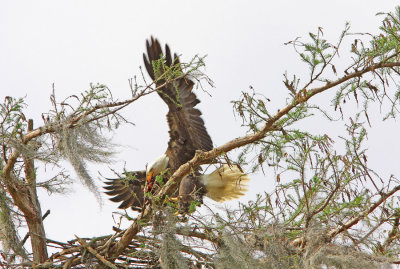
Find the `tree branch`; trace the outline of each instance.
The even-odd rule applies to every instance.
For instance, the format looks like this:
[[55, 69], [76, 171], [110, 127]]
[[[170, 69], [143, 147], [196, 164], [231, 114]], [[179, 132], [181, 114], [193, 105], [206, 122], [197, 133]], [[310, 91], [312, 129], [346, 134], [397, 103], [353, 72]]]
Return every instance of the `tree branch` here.
[[[312, 97], [318, 94], [328, 90], [338, 85], [355, 77], [360, 77], [365, 74], [380, 68], [390, 68], [400, 66], [400, 62], [396, 62], [392, 63], [380, 63], [372, 65], [362, 70], [348, 74], [333, 82], [326, 83], [324, 86], [311, 89], [307, 91], [306, 89], [302, 90], [296, 97], [293, 102], [277, 112], [274, 116], [270, 117], [260, 131], [242, 137], [236, 138], [226, 143], [207, 152], [197, 151], [194, 157], [189, 161], [178, 168], [163, 187], [158, 192], [155, 196], [160, 197], [170, 194], [176, 190], [176, 186], [180, 183], [181, 179], [193, 169], [203, 164], [209, 164], [217, 157], [232, 150], [260, 140], [265, 137], [267, 133], [276, 129], [276, 122], [298, 105], [307, 101]], [[127, 247], [134, 237], [140, 230], [139, 222], [144, 219], [150, 216], [151, 210], [151, 205], [147, 204], [141, 216], [140, 215], [136, 220], [124, 233], [120, 241], [117, 242], [110, 250], [109, 255], [114, 258], [115, 258]]]

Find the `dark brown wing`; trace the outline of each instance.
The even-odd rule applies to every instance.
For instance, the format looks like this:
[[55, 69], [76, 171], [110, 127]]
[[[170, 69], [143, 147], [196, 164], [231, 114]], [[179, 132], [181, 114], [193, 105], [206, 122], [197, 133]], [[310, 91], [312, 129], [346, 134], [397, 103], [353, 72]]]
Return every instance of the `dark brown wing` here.
[[107, 195], [114, 196], [110, 200], [114, 202], [121, 202], [120, 206], [117, 208], [124, 209], [131, 207], [134, 210], [140, 210], [144, 203], [144, 188], [146, 180], [146, 171], [137, 171], [133, 172], [127, 172], [125, 178], [108, 179], [105, 183], [107, 186], [104, 187]]
[[[201, 117], [201, 112], [195, 106], [200, 102], [192, 91], [194, 83], [188, 77], [181, 77], [170, 82], [157, 91], [160, 96], [169, 107], [169, 111], [167, 115], [170, 139], [168, 143], [168, 148], [166, 153], [170, 160], [169, 165], [172, 173], [183, 164], [193, 158], [196, 150], [201, 150], [208, 151], [213, 148], [212, 141], [204, 125], [204, 121]], [[156, 86], [160, 87], [167, 81], [164, 79], [156, 79], [161, 77], [164, 72], [161, 65], [155, 65], [158, 70], [153, 69], [153, 61], [157, 61], [163, 56], [165, 61], [165, 65], [169, 67], [177, 65], [177, 70], [180, 70], [180, 64], [178, 58], [175, 53], [173, 60], [168, 45], [166, 46], [164, 54], [157, 39], [151, 38], [150, 41], [146, 41], [147, 55], [143, 54], [144, 61], [146, 69], [152, 79], [156, 81]]]

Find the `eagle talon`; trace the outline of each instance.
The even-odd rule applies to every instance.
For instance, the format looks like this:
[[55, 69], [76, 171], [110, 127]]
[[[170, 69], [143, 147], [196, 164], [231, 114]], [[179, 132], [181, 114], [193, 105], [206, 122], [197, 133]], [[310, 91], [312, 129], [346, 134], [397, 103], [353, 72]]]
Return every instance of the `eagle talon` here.
[[177, 202], [175, 203], [179, 202], [179, 197], [170, 197], [172, 198], [168, 198], [167, 197], [168, 201]]
[[176, 217], [177, 217], [182, 214], [179, 210], [175, 212], [174, 215]]

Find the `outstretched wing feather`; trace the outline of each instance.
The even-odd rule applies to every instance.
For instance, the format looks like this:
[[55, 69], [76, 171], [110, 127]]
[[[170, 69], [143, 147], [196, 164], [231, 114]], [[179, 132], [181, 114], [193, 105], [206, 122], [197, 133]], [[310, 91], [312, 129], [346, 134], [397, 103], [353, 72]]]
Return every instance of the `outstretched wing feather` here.
[[130, 172], [131, 176], [124, 178], [107, 179], [108, 181], [104, 182], [107, 186], [102, 187], [107, 191], [105, 193], [110, 196], [114, 196], [110, 200], [114, 202], [122, 202], [119, 206], [120, 209], [125, 209], [130, 207], [135, 210], [143, 206], [144, 199], [144, 195], [143, 191], [145, 184], [146, 171], [137, 171], [135, 172]]
[[[175, 79], [158, 90], [158, 94], [169, 107], [169, 111], [167, 117], [169, 128], [170, 139], [168, 143], [168, 148], [166, 153], [170, 159], [170, 167], [173, 172], [181, 165], [193, 158], [196, 150], [202, 150], [207, 151], [213, 149], [212, 141], [204, 125], [204, 121], [201, 117], [202, 113], [195, 107], [200, 102], [192, 91], [194, 84], [187, 76]], [[165, 55], [163, 53], [160, 44], [157, 39], [152, 38], [146, 42], [147, 51], [147, 55], [143, 54], [144, 61], [146, 69], [152, 79], [156, 79], [153, 68], [152, 62], [157, 60], [164, 55], [165, 59], [165, 64], [170, 67], [180, 61], [175, 53], [172, 60], [170, 48], [166, 44]], [[166, 80], [155, 80], [158, 87], [164, 84]]]

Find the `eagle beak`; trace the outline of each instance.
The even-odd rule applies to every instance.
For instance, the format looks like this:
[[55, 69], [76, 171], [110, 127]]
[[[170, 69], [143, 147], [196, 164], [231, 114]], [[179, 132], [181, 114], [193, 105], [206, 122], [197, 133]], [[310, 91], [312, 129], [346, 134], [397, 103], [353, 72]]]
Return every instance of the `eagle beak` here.
[[144, 192], [150, 192], [152, 188], [153, 184], [153, 182], [152, 178], [153, 172], [151, 171], [150, 170], [146, 176], [147, 183], [145, 189], [144, 187]]
[[148, 183], [152, 183], [152, 174], [153, 174], [151, 170], [147, 175], [147, 181]]

